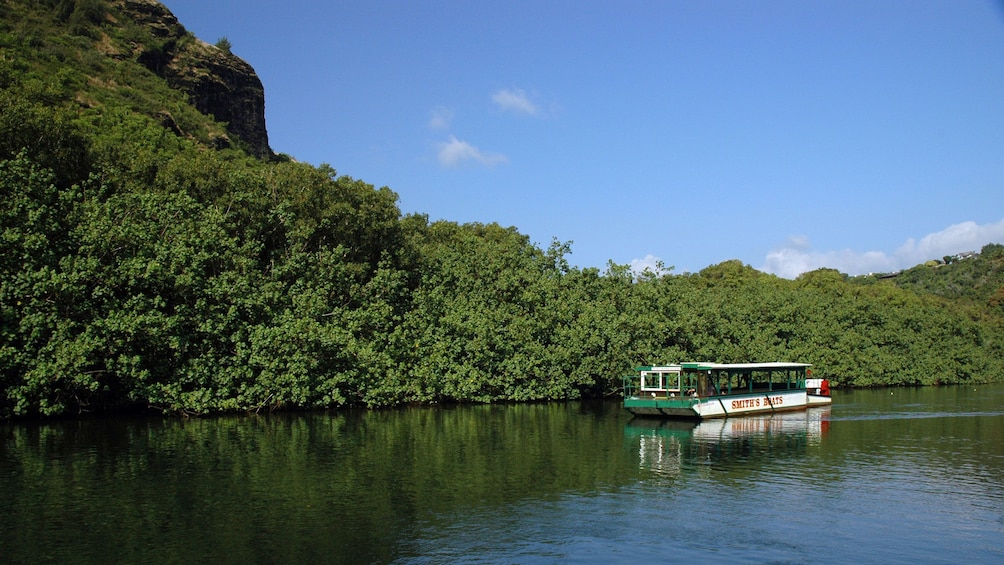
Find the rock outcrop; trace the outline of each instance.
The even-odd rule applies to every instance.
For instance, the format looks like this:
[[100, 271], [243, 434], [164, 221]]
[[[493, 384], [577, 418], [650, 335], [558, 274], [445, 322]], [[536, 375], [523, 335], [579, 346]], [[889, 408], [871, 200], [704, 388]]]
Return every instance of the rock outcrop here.
[[[265, 121], [264, 88], [253, 68], [244, 60], [229, 52], [195, 38], [182, 26], [166, 6], [155, 0], [112, 0], [110, 4], [117, 6], [124, 14], [147, 29], [157, 40], [158, 49], [144, 49], [136, 55], [137, 61], [166, 80], [170, 86], [186, 93], [194, 106], [202, 113], [213, 116], [218, 122], [225, 122], [229, 134], [238, 138], [246, 149], [257, 157], [268, 158], [274, 155], [269, 145]], [[226, 146], [229, 140], [220, 140], [221, 146]]]

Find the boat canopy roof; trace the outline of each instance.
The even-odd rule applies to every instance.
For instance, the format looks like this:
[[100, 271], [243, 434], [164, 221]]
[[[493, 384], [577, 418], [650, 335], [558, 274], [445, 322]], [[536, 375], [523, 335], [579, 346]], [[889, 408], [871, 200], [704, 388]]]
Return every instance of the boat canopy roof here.
[[678, 364], [673, 365], [651, 366], [645, 366], [635, 367], [633, 371], [651, 371], [674, 372], [679, 372], [682, 367]]
[[685, 370], [722, 370], [731, 372], [744, 371], [773, 371], [799, 369], [811, 368], [811, 364], [803, 363], [781, 362], [745, 363], [734, 363], [730, 364], [722, 363], [698, 362], [685, 362], [680, 365]]

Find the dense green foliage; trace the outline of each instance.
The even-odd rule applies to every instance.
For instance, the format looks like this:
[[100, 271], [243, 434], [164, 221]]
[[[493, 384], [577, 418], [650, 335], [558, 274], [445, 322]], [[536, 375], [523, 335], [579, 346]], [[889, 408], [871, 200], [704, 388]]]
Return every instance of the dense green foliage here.
[[[256, 160], [236, 149], [212, 150], [212, 137], [224, 128], [199, 113], [135, 59], [156, 46], [154, 39], [119, 21], [112, 5], [97, 1], [50, 1], [46, 11], [13, 1], [0, 7], [0, 416], [150, 408], [182, 413], [414, 403], [526, 401], [616, 394], [623, 371], [636, 364], [690, 360], [741, 361], [794, 360], [815, 363], [816, 373], [844, 386], [986, 382], [1004, 377], [1000, 246], [988, 246], [977, 260], [932, 271], [938, 276], [972, 264], [972, 274], [952, 279], [950, 294], [920, 282], [900, 288], [880, 282], [865, 284], [824, 269], [789, 282], [731, 261], [688, 275], [647, 272], [637, 277], [625, 266], [610, 264], [606, 272], [569, 266], [570, 244], [556, 241], [543, 250], [512, 227], [447, 222], [400, 214], [393, 191], [336, 174], [332, 167]], [[164, 126], [158, 115], [168, 111], [188, 134]], [[144, 49], [115, 47], [126, 39]]]

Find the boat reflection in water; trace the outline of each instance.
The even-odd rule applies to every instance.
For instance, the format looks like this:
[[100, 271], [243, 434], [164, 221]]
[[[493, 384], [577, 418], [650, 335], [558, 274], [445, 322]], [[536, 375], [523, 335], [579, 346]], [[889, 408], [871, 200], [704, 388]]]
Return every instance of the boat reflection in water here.
[[828, 432], [831, 408], [827, 406], [797, 412], [782, 412], [766, 415], [694, 421], [650, 418], [633, 418], [625, 428], [625, 437], [632, 445], [637, 442], [640, 466], [665, 476], [679, 475], [688, 466], [698, 468], [747, 466], [752, 463], [803, 455], [811, 448], [821, 444]]

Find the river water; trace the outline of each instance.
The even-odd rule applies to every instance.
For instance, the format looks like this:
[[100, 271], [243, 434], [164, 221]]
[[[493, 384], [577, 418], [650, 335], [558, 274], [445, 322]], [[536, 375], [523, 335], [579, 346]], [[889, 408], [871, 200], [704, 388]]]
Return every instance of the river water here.
[[830, 563], [891, 562], [1004, 563], [1004, 385], [835, 392], [833, 407], [775, 416], [689, 423], [634, 419], [615, 402], [416, 408], [398, 410], [268, 415], [202, 419], [118, 418], [0, 424], [0, 562], [194, 563], [198, 562], [505, 563], [677, 561], [775, 563], [818, 561]]

